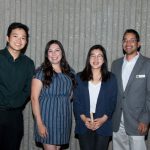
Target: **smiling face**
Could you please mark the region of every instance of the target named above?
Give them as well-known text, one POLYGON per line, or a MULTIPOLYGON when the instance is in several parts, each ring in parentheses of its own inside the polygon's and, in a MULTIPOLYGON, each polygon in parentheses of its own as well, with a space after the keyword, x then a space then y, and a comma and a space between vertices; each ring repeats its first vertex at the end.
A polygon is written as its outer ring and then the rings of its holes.
POLYGON ((60 65, 60 62, 62 58, 62 52, 60 48, 57 44, 53 44, 51 45, 50 46, 48 52, 48 58, 52 65, 60 65))
POLYGON ((89 60, 92 69, 100 69, 103 63, 104 63, 104 59, 103 56, 104 58, 102 51, 99 49, 94 49, 91 51, 90 58, 90 62, 89 60))
POLYGON ((135 56, 137 54, 137 50, 140 46, 140 42, 137 41, 135 34, 131 33, 126 33, 124 36, 123 40, 123 44, 122 45, 125 52, 127 56, 135 56))
POLYGON ((26 46, 27 42, 27 37, 26 33, 23 29, 19 28, 15 28, 17 29, 13 29, 9 37, 7 35, 8 49, 10 51, 15 51, 19 53, 20 53, 21 50, 26 46))

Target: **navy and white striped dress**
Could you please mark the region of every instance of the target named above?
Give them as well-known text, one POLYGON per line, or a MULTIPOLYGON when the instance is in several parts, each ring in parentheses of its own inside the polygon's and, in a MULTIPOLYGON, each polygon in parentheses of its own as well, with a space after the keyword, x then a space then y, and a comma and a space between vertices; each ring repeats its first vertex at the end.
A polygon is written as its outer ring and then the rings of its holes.
MULTIPOLYGON (((48 135, 46 138, 42 138, 38 133, 37 125, 35 122, 35 140, 38 142, 48 144, 60 145, 69 143, 70 133, 71 129, 72 117, 72 105, 70 99, 71 92, 72 88, 72 82, 70 78, 66 75, 62 73, 58 73, 58 74, 53 75, 52 82, 49 87, 43 87, 43 88, 40 94, 39 100, 41 112, 42 119, 48 131, 48 135)), ((42 80, 43 78, 43 72, 39 69, 36 74, 35 78, 42 80)))

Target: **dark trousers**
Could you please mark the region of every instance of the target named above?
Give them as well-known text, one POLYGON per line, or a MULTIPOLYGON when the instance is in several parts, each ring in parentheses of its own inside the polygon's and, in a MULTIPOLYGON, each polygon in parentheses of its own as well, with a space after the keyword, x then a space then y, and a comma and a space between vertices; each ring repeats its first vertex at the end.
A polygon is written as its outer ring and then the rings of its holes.
POLYGON ((22 111, 20 110, 7 111, 5 110, 0 110, 0 150, 19 150, 22 137, 23 137, 23 118, 22 111))
POLYGON ((80 150, 106 150, 108 149, 109 139, 111 137, 107 136, 102 136, 98 135, 95 131, 92 131, 88 130, 85 134, 81 135, 79 135, 79 140, 80 150))

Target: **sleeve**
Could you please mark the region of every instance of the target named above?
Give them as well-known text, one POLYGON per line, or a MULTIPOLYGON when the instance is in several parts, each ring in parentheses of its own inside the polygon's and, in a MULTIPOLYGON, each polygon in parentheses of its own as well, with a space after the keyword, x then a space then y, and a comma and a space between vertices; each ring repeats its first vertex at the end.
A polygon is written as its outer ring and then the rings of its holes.
POLYGON ((33 61, 30 61, 29 66, 28 64, 28 69, 26 81, 23 89, 23 97, 26 101, 27 99, 27 102, 30 100, 29 97, 31 93, 31 81, 35 73, 35 67, 33 61))
POLYGON ((73 109, 76 121, 77 120, 81 119, 80 118, 80 115, 83 114, 84 114, 83 99, 81 92, 82 92, 79 79, 80 78, 78 74, 77 76, 79 77, 76 77, 76 83, 77 81, 76 86, 74 89, 73 102, 73 109))
POLYGON ((38 79, 42 81, 43 81, 44 77, 43 72, 41 67, 38 67, 35 71, 35 73, 33 77, 34 78, 38 79))
POLYGON ((106 115, 110 118, 111 118, 116 106, 117 98, 117 82, 116 78, 114 74, 111 74, 110 87, 111 87, 110 92, 111 92, 110 95, 111 95, 109 101, 108 102, 108 106, 110 107, 107 107, 106 115))
POLYGON ((147 66, 149 67, 147 67, 148 69, 146 76, 147 76, 146 82, 146 86, 145 91, 146 89, 145 95, 146 93, 145 99, 146 97, 145 104, 145 105, 140 115, 138 121, 139 119, 139 122, 147 123, 147 125, 150 121, 150 70, 149 65, 150 67, 150 60, 147 66))

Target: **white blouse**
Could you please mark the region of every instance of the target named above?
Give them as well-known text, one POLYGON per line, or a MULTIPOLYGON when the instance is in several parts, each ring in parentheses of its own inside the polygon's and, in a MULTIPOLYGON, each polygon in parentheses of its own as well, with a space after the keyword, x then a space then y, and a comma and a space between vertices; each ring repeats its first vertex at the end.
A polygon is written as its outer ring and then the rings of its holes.
POLYGON ((97 101, 101 86, 101 82, 97 83, 99 84, 94 84, 90 81, 89 80, 88 85, 90 100, 90 112, 95 113, 96 109, 96 107, 97 101))

